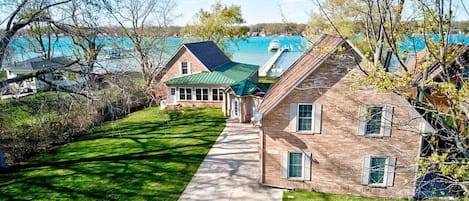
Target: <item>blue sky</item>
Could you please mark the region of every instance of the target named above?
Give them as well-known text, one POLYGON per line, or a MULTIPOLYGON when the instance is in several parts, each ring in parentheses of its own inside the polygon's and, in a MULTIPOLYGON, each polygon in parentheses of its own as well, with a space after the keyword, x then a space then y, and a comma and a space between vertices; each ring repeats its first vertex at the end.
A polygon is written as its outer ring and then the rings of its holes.
MULTIPOLYGON (((241 6, 242 14, 248 25, 265 22, 283 22, 282 15, 282 11, 285 17, 288 22, 306 23, 309 19, 309 14, 311 10, 316 8, 312 0, 221 0, 222 4, 229 5, 233 4, 241 6)), ((193 17, 198 11, 201 8, 208 10, 211 5, 215 4, 218 0, 176 0, 177 6, 175 13, 181 15, 174 23, 177 25, 184 25, 189 24, 194 21, 193 17)))
MULTIPOLYGON (((316 0, 219 0, 224 4, 228 5, 235 4, 241 6, 242 14, 248 25, 265 22, 283 22, 282 11, 287 22, 307 23, 309 19, 309 15, 312 11, 319 12, 316 4, 316 0)), ((177 6, 175 13, 180 15, 173 24, 182 26, 194 22, 194 16, 201 7, 202 9, 209 10, 211 5, 217 2, 217 0, 176 0, 177 6)), ((456 10, 455 15, 457 20, 469 20, 469 16, 463 9, 460 2, 465 2, 467 8, 469 9, 469 0, 454 0, 453 4, 456 10)))

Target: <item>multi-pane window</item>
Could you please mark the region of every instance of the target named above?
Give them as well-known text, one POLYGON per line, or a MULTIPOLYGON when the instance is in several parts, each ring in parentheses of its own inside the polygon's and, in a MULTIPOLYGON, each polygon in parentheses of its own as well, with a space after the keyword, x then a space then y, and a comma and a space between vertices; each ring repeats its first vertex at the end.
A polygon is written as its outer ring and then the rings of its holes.
POLYGON ((192 100, 192 88, 179 88, 179 99, 182 100, 192 100))
POLYGON ((288 167, 288 177, 293 178, 299 178, 303 176, 302 174, 303 166, 303 153, 289 152, 288 167))
POLYGON ((383 184, 384 182, 385 170, 386 162, 386 158, 384 157, 371 157, 370 161, 369 178, 369 184, 383 184))
POLYGON ((313 106, 310 104, 299 104, 298 107, 298 131, 308 131, 312 130, 312 119, 313 111, 312 113, 313 106))
POLYGON ((212 100, 215 101, 222 101, 223 99, 223 90, 221 89, 212 89, 212 100))
POLYGON ((196 100, 208 100, 209 95, 208 94, 208 89, 206 88, 196 88, 195 90, 196 96, 196 100))
POLYGON ((381 124, 382 115, 383 107, 373 106, 367 108, 367 121, 365 131, 365 135, 368 134, 380 134, 381 124))
POLYGON ((189 69, 188 62, 181 62, 181 74, 182 74, 184 75, 189 73, 189 69))

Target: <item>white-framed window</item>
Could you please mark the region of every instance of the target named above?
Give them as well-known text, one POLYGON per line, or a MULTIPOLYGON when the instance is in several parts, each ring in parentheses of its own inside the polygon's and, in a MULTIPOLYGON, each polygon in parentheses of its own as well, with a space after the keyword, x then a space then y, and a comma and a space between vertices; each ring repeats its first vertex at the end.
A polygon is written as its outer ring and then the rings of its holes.
POLYGON ((186 75, 191 73, 191 67, 189 62, 184 61, 180 63, 180 72, 182 75, 186 75))
POLYGON ((239 116, 239 102, 236 100, 234 100, 233 105, 233 114, 235 117, 239 116))
POLYGON ((358 134, 365 136, 384 136, 388 137, 391 135, 392 125, 393 111, 394 107, 386 105, 385 106, 379 105, 365 105, 360 107, 359 112, 359 125, 358 134))
POLYGON ((212 88, 212 100, 215 101, 223 101, 223 89, 219 88, 221 89, 216 88, 212 88))
POLYGON ((396 162, 396 157, 380 156, 366 156, 363 161, 362 184, 373 187, 384 187, 393 186, 394 182, 396 162))
POLYGON ((298 104, 298 119, 297 126, 298 126, 297 130, 300 131, 310 131, 312 130, 313 120, 313 104, 298 104))
POLYGON ((208 88, 195 88, 196 101, 197 100, 204 100, 202 101, 208 100, 209 96, 209 92, 208 88))
POLYGON ((322 104, 306 103, 291 103, 290 106, 290 117, 289 128, 291 132, 315 133, 321 133, 322 104))
POLYGON ((286 179, 295 180, 303 180, 307 181, 311 180, 311 155, 310 153, 295 151, 284 151, 286 152, 282 152, 282 154, 281 177, 286 179))
POLYGON ((180 87, 179 88, 179 100, 192 100, 192 88, 180 87))

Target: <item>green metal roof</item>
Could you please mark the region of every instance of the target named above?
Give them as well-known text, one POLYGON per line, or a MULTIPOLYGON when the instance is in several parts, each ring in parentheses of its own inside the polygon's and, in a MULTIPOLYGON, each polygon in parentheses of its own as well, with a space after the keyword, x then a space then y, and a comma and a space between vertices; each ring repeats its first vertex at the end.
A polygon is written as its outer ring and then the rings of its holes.
POLYGON ((205 72, 207 71, 184 76, 171 79, 171 80, 167 81, 167 84, 231 84, 236 82, 236 81, 230 78, 219 72, 205 72))
POLYGON ((245 80, 232 84, 230 87, 237 96, 244 96, 252 94, 256 89, 260 89, 263 90, 262 88, 255 83, 249 80, 245 79, 245 80))
POLYGON ((258 70, 259 66, 255 65, 245 64, 233 62, 227 63, 214 68, 212 72, 208 72, 206 71, 194 74, 184 76, 180 77, 174 78, 166 82, 168 84, 232 84, 248 79, 250 75, 251 75, 258 70))
POLYGON ((228 63, 215 68, 213 71, 216 72, 220 72, 224 74, 226 76, 236 81, 241 81, 246 79, 256 71, 258 70, 259 66, 255 65, 246 64, 234 62, 230 62, 228 63))

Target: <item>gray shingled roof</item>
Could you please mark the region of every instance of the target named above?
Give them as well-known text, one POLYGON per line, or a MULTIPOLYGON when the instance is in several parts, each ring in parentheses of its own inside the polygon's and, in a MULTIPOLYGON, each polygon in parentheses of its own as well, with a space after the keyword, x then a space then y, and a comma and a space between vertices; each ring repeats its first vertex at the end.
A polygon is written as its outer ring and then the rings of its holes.
POLYGON ((12 71, 36 71, 48 68, 59 68, 64 66, 73 62, 73 60, 69 58, 65 57, 56 57, 49 59, 51 60, 44 59, 41 57, 36 57, 20 62, 16 62, 6 66, 4 66, 8 69, 12 71))
POLYGON ((183 45, 198 58, 210 71, 219 66, 227 63, 231 61, 230 60, 217 46, 214 42, 210 41, 204 41, 206 42, 188 43, 183 45))

